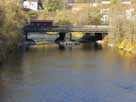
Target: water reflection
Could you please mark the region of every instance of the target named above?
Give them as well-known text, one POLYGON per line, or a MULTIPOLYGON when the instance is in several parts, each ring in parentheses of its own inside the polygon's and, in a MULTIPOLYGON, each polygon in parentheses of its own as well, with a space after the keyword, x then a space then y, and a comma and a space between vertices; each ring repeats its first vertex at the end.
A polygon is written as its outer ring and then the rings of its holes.
POLYGON ((101 47, 94 44, 87 44, 85 45, 81 45, 69 47, 65 47, 61 49, 56 46, 45 46, 41 48, 35 47, 32 48, 28 51, 24 53, 17 53, 8 60, 0 69, 0 102, 59 102, 123 102, 130 102, 130 99, 132 100, 131 102, 135 102, 136 98, 135 96, 136 94, 136 60, 131 58, 125 58, 120 55, 116 50, 105 49, 101 49, 101 47))

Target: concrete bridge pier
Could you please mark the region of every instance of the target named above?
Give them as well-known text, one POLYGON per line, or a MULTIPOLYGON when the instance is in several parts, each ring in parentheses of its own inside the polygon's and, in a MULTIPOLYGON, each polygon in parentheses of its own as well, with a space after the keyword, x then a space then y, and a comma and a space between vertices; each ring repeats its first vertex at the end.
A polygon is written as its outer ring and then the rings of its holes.
POLYGON ((103 35, 102 33, 95 33, 95 38, 94 36, 95 41, 102 40, 103 38, 102 34, 103 35))
POLYGON ((72 36, 71 32, 59 32, 59 37, 54 41, 57 43, 59 43, 61 41, 71 41, 72 40, 72 36))
POLYGON ((26 42, 28 39, 27 33, 28 34, 26 30, 24 28, 24 32, 22 33, 24 33, 24 37, 23 37, 26 42))
POLYGON ((65 36, 65 41, 71 41, 72 40, 72 36, 71 32, 67 32, 65 36))
POLYGON ((59 41, 64 41, 65 39, 65 37, 66 33, 64 32, 59 32, 59 37, 54 41, 57 43, 61 42, 59 41))

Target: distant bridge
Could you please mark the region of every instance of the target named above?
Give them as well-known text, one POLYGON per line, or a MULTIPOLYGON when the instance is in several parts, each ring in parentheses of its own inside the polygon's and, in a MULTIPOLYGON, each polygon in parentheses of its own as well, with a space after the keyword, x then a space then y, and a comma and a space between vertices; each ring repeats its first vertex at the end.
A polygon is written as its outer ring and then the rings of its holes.
POLYGON ((92 25, 76 26, 71 26, 73 25, 69 26, 55 25, 54 26, 52 21, 51 21, 44 21, 38 20, 30 22, 30 24, 26 25, 24 28, 24 33, 27 40, 28 33, 39 33, 48 32, 52 32, 65 33, 63 34, 70 32, 81 32, 93 34, 98 34, 96 35, 101 34, 107 34, 109 32, 109 28, 111 28, 107 25, 92 25))
POLYGON ((96 25, 82 26, 59 26, 45 27, 35 27, 31 26, 27 25, 29 26, 25 26, 25 32, 29 33, 34 32, 88 32, 92 33, 90 32, 99 33, 108 33, 109 29, 109 26, 105 25, 101 25, 95 26, 96 25))

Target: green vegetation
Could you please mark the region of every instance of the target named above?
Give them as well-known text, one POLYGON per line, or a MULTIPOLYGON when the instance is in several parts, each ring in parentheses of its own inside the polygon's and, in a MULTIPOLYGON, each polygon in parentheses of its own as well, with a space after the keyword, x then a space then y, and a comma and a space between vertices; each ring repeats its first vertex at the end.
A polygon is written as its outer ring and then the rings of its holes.
POLYGON ((113 4, 117 4, 121 2, 121 0, 111 0, 112 5, 113 4))
POLYGON ((21 37, 19 36, 21 36, 22 28, 25 23, 28 19, 27 15, 25 15, 24 11, 21 9, 19 4, 18 0, 11 0, 9 1, 5 0, 1 0, 0 3, 0 53, 1 51, 0 56, 1 59, 0 60, 6 57, 7 53, 11 52, 17 45, 17 41, 18 43, 21 37))
POLYGON ((111 19, 110 20, 111 30, 111 34, 107 36, 104 40, 105 43, 111 46, 118 47, 116 48, 122 49, 129 52, 136 53, 136 20, 135 15, 136 11, 133 12, 134 15, 131 15, 131 17, 126 16, 126 10, 125 12, 126 8, 124 6, 123 8, 121 4, 119 4, 117 5, 112 6, 111 14, 110 15, 111 19))
POLYGON ((67 13, 66 12, 65 10, 61 10, 63 11, 58 11, 57 10, 56 15, 54 19, 55 22, 60 25, 71 25, 72 24, 71 20, 71 16, 67 13))
POLYGON ((91 25, 101 25, 102 23, 101 19, 102 17, 101 12, 100 14, 100 9, 98 8, 91 8, 93 9, 89 9, 88 20, 87 21, 88 23, 86 24, 91 25))
POLYGON ((45 4, 46 9, 50 12, 53 11, 55 11, 60 10, 64 8, 66 4, 66 1, 64 0, 43 0, 45 4))
MULTIPOLYGON (((66 8, 67 4, 66 6, 67 1, 65 0, 43 0, 43 1, 45 8, 44 10, 38 12, 38 17, 37 14, 34 15, 36 15, 35 17, 37 16, 37 19, 46 19, 55 21, 57 24, 66 25, 86 25, 90 24, 95 25, 102 24, 101 19, 100 8, 92 7, 93 8, 87 7, 82 10, 78 12, 76 12, 69 10, 66 9, 67 7, 66 8)), ((76 0, 78 1, 74 1, 77 2, 89 2, 89 0, 76 0)), ((100 2, 100 0, 97 1, 100 2)))
POLYGON ((88 8, 84 9, 79 12, 70 11, 65 9, 61 10, 57 10, 52 12, 46 11, 48 10, 40 11, 39 12, 37 18, 38 19, 45 19, 52 20, 56 23, 62 25, 98 25, 102 24, 101 17, 103 16, 100 13, 100 9, 98 8, 93 7, 95 8, 88 8))

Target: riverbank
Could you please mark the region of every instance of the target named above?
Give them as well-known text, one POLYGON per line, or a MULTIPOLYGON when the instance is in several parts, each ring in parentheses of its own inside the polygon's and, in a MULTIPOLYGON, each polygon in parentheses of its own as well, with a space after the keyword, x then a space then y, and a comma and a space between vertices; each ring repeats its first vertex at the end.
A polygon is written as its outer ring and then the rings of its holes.
POLYGON ((100 44, 104 47, 107 47, 116 48, 124 51, 127 52, 131 53, 135 58, 136 56, 136 41, 131 41, 127 39, 123 39, 122 41, 115 41, 109 36, 105 36, 107 37, 103 37, 105 38, 101 41, 96 42, 100 44))
POLYGON ((17 45, 20 41, 22 39, 23 35, 22 33, 23 33, 22 29, 24 25, 24 23, 25 25, 27 21, 28 23, 29 18, 27 13, 22 9, 19 1, 17 0, 13 0, 7 1, 4 0, 0 1, 0 63, 2 63, 15 49, 16 51, 17 45))

